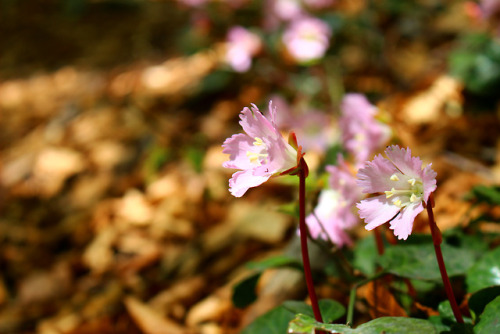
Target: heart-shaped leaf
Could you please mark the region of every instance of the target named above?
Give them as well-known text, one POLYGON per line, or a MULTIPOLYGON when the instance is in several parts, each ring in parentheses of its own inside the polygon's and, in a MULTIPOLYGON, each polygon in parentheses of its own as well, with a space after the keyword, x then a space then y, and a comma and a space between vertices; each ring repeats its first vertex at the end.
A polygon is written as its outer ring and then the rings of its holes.
MULTIPOLYGON (((323 320, 326 324, 334 321, 342 317, 345 313, 345 307, 341 304, 333 300, 329 299, 323 299, 318 302, 323 320)), ((313 312, 312 307, 304 302, 298 301, 285 301, 282 305, 294 314, 304 314, 310 316, 314 316, 313 312)))
POLYGON ((479 316, 484 310, 485 306, 497 297, 500 296, 500 285, 495 286, 482 289, 476 292, 469 298, 468 305, 474 320, 476 320, 479 316))
POLYGON ((486 253, 468 270, 467 274, 466 281, 468 288, 468 292, 474 292, 486 287, 497 285, 500 285, 500 247, 486 253))
POLYGON ((243 308, 249 305, 254 302, 257 298, 256 290, 256 286, 261 275, 260 272, 250 276, 236 284, 233 289, 232 301, 235 307, 239 308, 243 308))
POLYGON ((355 330, 345 325, 329 324, 325 324, 317 322, 311 317, 301 314, 300 314, 289 324, 288 333, 299 334, 314 334, 316 330, 324 330, 330 333, 357 334, 381 334, 379 333, 390 334, 402 333, 409 334, 419 334, 423 333, 430 334, 437 334, 436 328, 428 321, 421 319, 402 317, 383 317, 375 319, 359 326, 355 330))
MULTIPOLYGON (((380 265, 387 271, 398 276, 414 279, 427 280, 440 280, 441 277, 436 258, 433 244, 421 244, 419 245, 398 245, 389 247, 383 256, 379 260, 380 265)), ((447 271, 449 276, 455 276, 464 274, 474 264, 474 256, 466 250, 447 245, 442 243, 442 251, 447 271)))
POLYGON ((295 315, 283 306, 278 306, 259 317, 255 320, 240 333, 243 334, 260 334, 264 333, 269 334, 281 334, 286 333, 287 328, 290 321, 294 319, 295 315))
POLYGON ((480 319, 478 323, 474 328, 474 334, 485 334, 500 333, 500 316, 499 318, 500 310, 500 296, 497 296, 492 302, 488 303, 484 309, 484 312, 480 315, 480 319))

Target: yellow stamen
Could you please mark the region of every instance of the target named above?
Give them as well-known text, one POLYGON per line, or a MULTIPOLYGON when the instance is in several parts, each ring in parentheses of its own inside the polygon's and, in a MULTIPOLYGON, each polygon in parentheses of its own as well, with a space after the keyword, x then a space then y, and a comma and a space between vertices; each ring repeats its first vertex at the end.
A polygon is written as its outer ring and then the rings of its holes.
POLYGON ((410 185, 414 186, 416 181, 413 177, 412 179, 409 179, 408 182, 410 185))
POLYGON ((255 140, 253 144, 255 146, 260 146, 264 145, 263 140, 261 138, 257 137, 254 138, 255 140))
POLYGON ((399 179, 397 175, 395 174, 393 174, 390 178, 390 180, 395 181, 399 181, 399 179))

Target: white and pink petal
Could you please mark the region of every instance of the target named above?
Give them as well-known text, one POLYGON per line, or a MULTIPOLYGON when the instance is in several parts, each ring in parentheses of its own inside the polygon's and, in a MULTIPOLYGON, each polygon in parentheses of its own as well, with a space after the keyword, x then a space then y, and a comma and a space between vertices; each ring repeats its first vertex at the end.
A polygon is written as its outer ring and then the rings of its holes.
POLYGON ((401 209, 390 202, 385 195, 381 195, 375 197, 367 198, 356 205, 359 210, 359 214, 362 219, 366 219, 365 220, 366 225, 364 229, 371 230, 387 222, 396 216, 401 209))
POLYGON ((385 152, 390 161, 404 174, 412 178, 420 178, 421 176, 422 162, 420 158, 411 156, 411 151, 409 148, 405 149, 400 147, 396 145, 392 145, 385 150, 385 152))
POLYGON ((394 235, 400 239, 406 240, 412 231, 413 223, 416 217, 419 213, 423 211, 423 206, 421 202, 419 202, 412 205, 405 207, 390 223, 390 229, 394 230, 394 235))
POLYGON ((271 176, 271 174, 267 175, 254 175, 254 171, 251 169, 240 171, 233 174, 231 179, 229 181, 229 185, 231 194, 236 197, 240 197, 244 195, 249 188, 256 187, 262 184, 268 180, 271 176))
POLYGON ((363 189, 363 193, 380 193, 391 189, 392 186, 390 178, 393 174, 398 172, 395 166, 388 160, 384 158, 380 155, 377 155, 373 160, 366 163, 364 168, 359 169, 357 176, 357 184, 363 189))

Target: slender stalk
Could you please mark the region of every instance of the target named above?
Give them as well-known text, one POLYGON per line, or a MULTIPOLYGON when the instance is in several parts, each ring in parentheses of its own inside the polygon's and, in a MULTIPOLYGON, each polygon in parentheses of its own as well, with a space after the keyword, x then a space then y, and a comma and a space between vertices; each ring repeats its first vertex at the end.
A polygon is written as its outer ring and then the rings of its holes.
POLYGON ((353 322, 354 306, 356 298, 356 292, 359 287, 371 281, 376 280, 382 276, 386 275, 386 273, 384 272, 379 272, 373 276, 359 282, 354 285, 350 292, 349 304, 348 305, 346 320, 346 324, 349 326, 352 326, 353 322))
POLYGON ((428 215, 430 228, 432 236, 437 260, 442 279, 448 299, 449 299, 452 310, 456 320, 459 323, 464 323, 464 321, 461 314, 453 292, 452 288, 446 269, 440 245, 442 242, 442 238, 441 233, 435 221, 433 212, 432 208, 434 205, 432 194, 426 206, 427 211, 428 215))
POLYGON ((307 288, 310 298, 315 319, 319 322, 323 322, 316 295, 313 281, 309 258, 307 240, 308 232, 305 220, 305 183, 307 167, 303 157, 300 162, 300 169, 298 174, 299 178, 299 226, 301 246, 302 257, 307 288))

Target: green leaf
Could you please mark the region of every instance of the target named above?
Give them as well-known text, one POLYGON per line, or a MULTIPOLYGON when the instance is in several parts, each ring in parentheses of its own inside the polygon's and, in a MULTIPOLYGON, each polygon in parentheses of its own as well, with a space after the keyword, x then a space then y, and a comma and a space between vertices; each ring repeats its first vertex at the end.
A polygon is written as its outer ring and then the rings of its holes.
MULTIPOLYGON (((440 303, 438 307, 439 315, 442 320, 443 324, 452 326, 457 323, 450 303, 449 300, 445 300, 440 303)), ((466 324, 472 324, 472 319, 468 317, 463 316, 463 319, 466 324)), ((460 330, 462 330, 466 332, 468 331, 467 327, 460 330)))
POLYGON ((252 261, 247 263, 246 266, 251 269, 262 271, 272 268, 285 267, 291 267, 300 270, 303 268, 302 263, 298 260, 294 258, 283 255, 280 255, 272 257, 259 261, 252 261))
POLYGON ((264 270, 271 268, 286 267, 291 267, 302 271, 302 265, 299 260, 283 255, 272 257, 256 262, 249 262, 245 265, 250 269, 256 270, 256 273, 244 279, 235 285, 233 289, 232 302, 238 308, 243 308, 254 302, 257 298, 256 290, 256 286, 261 275, 264 270))
POLYGON ((455 322, 455 318, 449 300, 446 300, 439 303, 438 308, 439 314, 442 319, 443 319, 443 323, 447 323, 449 324, 455 322))
POLYGON ((429 322, 433 324, 433 325, 436 329, 438 333, 445 333, 450 330, 450 324, 446 323, 443 323, 443 319, 439 316, 430 316, 428 319, 429 322))
POLYGON ((488 252, 468 270, 467 274, 466 281, 468 288, 468 292, 474 292, 486 287, 497 285, 500 285, 500 247, 488 252))
POLYGON ((239 308, 243 308, 249 305, 254 302, 257 298, 256 290, 256 286, 261 275, 260 272, 250 276, 236 284, 233 289, 232 301, 235 307, 239 308))
POLYGON ((353 256, 353 266, 368 276, 374 275, 376 267, 376 262, 379 256, 376 250, 375 241, 372 235, 358 241, 355 246, 353 256))
POLYGON ((443 236, 446 240, 446 244, 469 251, 477 259, 484 255, 484 253, 488 251, 488 243, 484 239, 483 235, 477 233, 470 235, 466 234, 460 229, 451 229, 446 231, 443 236))
MULTIPOLYGON (((338 319, 344 315, 346 310, 344 306, 337 302, 333 300, 329 299, 323 299, 318 302, 323 320, 324 322, 329 323, 334 321, 338 319)), ((304 302, 300 301, 287 301, 283 303, 284 307, 294 314, 304 314, 313 317, 314 315, 312 307, 304 302)))
POLYGON ((281 334, 286 333, 288 326, 289 322, 294 319, 295 315, 283 306, 279 306, 259 317, 242 331, 241 334, 281 334))
POLYGON ((413 318, 399 317, 380 317, 357 327, 355 333, 364 334, 377 334, 381 333, 390 334, 394 333, 417 334, 424 333, 428 334, 437 333, 436 328, 431 323, 426 320, 413 318))
POLYGON ((479 202, 485 202, 489 204, 498 205, 500 204, 500 186, 492 186, 490 187, 482 185, 478 185, 473 188, 467 198, 475 199, 479 202))
POLYGON ((398 333, 411 334, 419 334, 424 333, 429 334, 438 333, 434 325, 428 321, 421 319, 401 317, 384 317, 375 319, 359 326, 355 330, 345 325, 331 324, 324 324, 317 322, 311 317, 301 314, 300 314, 289 324, 288 333, 301 334, 314 334, 316 330, 325 330, 331 333, 356 334, 378 334, 382 333, 387 334, 394 334, 398 333))
MULTIPOLYGON (((441 277, 436 258, 433 244, 421 244, 419 245, 397 245, 388 248, 383 256, 379 258, 379 263, 386 271, 399 276, 413 279, 428 280, 440 280, 441 277)), ((441 244, 442 252, 447 271, 450 277, 464 274, 474 264, 474 256, 466 250, 450 246, 446 244, 441 244)))
MULTIPOLYGON (((321 330, 319 329, 327 330, 331 333, 341 333, 346 334, 357 333, 348 326, 344 325, 332 324, 325 324, 317 322, 313 317, 306 315, 302 314, 298 314, 293 321, 290 322, 288 329, 288 333, 293 334, 315 334, 316 329, 321 330)), ((267 333, 266 331, 262 333, 267 333)), ((285 331, 282 333, 286 333, 285 331)))
POLYGON ((500 285, 495 286, 482 289, 474 293, 469 299, 468 304, 473 318, 475 321, 484 310, 485 306, 497 297, 500 296, 500 285))
POLYGON ((189 147, 186 152, 186 155, 187 159, 190 163, 197 173, 201 173, 203 169, 203 161, 205 153, 205 151, 199 148, 195 147, 189 147))
POLYGON ((497 296, 494 300, 486 305, 484 312, 480 315, 480 319, 478 323, 474 328, 474 334, 485 334, 500 333, 500 316, 499 318, 500 310, 500 296, 497 296))

